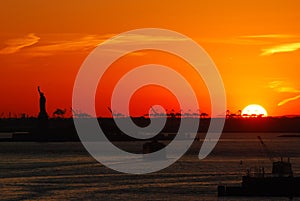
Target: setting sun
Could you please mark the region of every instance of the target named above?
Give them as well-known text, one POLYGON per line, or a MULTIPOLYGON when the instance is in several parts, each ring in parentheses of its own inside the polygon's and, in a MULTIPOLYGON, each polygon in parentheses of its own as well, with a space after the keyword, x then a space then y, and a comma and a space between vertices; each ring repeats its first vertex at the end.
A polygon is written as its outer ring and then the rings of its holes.
POLYGON ((267 115, 267 111, 261 106, 256 104, 252 104, 247 106, 242 110, 242 116, 245 117, 266 117, 267 115))

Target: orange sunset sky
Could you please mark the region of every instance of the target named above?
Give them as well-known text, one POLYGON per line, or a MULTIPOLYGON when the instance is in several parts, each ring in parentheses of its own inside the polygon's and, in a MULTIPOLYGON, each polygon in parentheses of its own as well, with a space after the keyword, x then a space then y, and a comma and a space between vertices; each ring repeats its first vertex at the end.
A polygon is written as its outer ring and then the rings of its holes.
MULTIPOLYGON (((261 105, 273 116, 295 114, 300 116, 300 84, 299 80, 300 72, 300 0, 253 0, 249 1, 231 0, 197 0, 193 1, 167 0, 138 1, 132 0, 97 0, 75 1, 47 0, 43 1, 35 0, 21 1, 17 0, 1 1, 0 14, 0 91, 1 95, 0 104, 0 112, 16 114, 25 113, 35 116, 38 114, 38 104, 39 96, 36 89, 38 84, 45 93, 47 100, 47 110, 50 115, 57 108, 71 108, 72 92, 75 77, 82 63, 88 54, 100 43, 117 34, 134 29, 151 27, 168 29, 176 31, 188 36, 200 44, 209 54, 218 68, 224 82, 227 98, 227 108, 233 112, 253 103, 261 105)), ((110 92, 115 83, 126 70, 138 65, 154 62, 169 65, 181 72, 190 79, 193 86, 201 91, 198 95, 200 111, 210 113, 209 97, 203 83, 196 79, 186 63, 174 56, 159 52, 149 51, 142 54, 134 54, 125 56, 112 65, 111 70, 101 82, 104 86, 99 88, 96 99, 98 115, 109 115, 108 109, 110 92)), ((153 86, 138 91, 132 99, 132 114, 141 115, 148 111, 150 105, 158 101, 168 109, 178 109, 178 105, 171 94, 163 89, 153 86)), ((193 112, 198 108, 183 108, 193 112)))

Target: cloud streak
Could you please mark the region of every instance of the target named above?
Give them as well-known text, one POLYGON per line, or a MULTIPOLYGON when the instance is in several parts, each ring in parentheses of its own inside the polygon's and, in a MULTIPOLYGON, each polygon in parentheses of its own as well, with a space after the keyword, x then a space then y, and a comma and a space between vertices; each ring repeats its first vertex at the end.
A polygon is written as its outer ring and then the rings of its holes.
POLYGON ((31 46, 37 43, 40 39, 41 38, 32 33, 31 33, 26 36, 21 38, 16 38, 8 40, 5 43, 6 45, 7 46, 0 50, 0 54, 12 54, 18 52, 23 48, 31 46))
MULTIPOLYGON (((292 52, 296 51, 300 49, 300 44, 299 39, 300 41, 300 37, 299 35, 285 34, 264 34, 260 35, 250 35, 242 36, 239 38, 250 39, 260 41, 270 42, 269 43, 269 45, 273 44, 274 45, 266 48, 262 48, 260 56, 269 56, 278 53, 285 53, 292 52)), ((267 44, 268 43, 264 44, 267 45, 267 44)))
POLYGON ((28 56, 49 56, 63 53, 72 52, 83 52, 90 51, 97 46, 112 36, 114 36, 112 34, 98 35, 94 35, 88 34, 90 35, 74 34, 47 34, 45 35, 41 35, 41 39, 37 45, 26 48, 26 51, 23 51, 24 54, 28 56))
POLYGON ((296 35, 288 34, 259 34, 257 35, 244 35, 227 38, 200 38, 199 41, 201 41, 209 43, 219 43, 223 44, 242 45, 274 45, 279 43, 277 42, 282 42, 282 40, 294 42, 292 41, 300 38, 300 36, 296 35))
POLYGON ((263 40, 258 40, 254 38, 249 38, 241 36, 240 37, 224 38, 202 38, 198 40, 201 42, 208 43, 221 44, 238 45, 268 45, 273 44, 269 41, 263 40))
POLYGON ((133 43, 131 44, 140 43, 144 44, 153 43, 172 42, 177 42, 184 41, 188 40, 188 39, 180 37, 168 36, 161 35, 156 35, 152 36, 140 34, 126 34, 128 35, 117 36, 115 37, 119 40, 113 42, 120 43, 133 43))
POLYGON ((259 34, 257 35, 244 35, 228 38, 205 38, 199 39, 199 41, 209 43, 235 45, 259 46, 261 52, 259 56, 269 56, 274 54, 283 53, 293 52, 299 50, 300 48, 300 37, 299 35, 287 34, 259 34))
POLYGON ((272 55, 276 53, 283 53, 296 51, 300 49, 300 43, 298 42, 296 43, 289 43, 275 46, 268 48, 262 49, 261 57, 262 56, 267 56, 272 55))
POLYGON ((59 51, 73 51, 89 49, 90 48, 95 47, 105 40, 103 37, 98 37, 95 35, 89 35, 82 37, 73 39, 65 40, 51 41, 45 44, 43 44, 34 48, 32 48, 32 51, 40 52, 47 52, 49 53, 59 51))
MULTIPOLYGON (((300 90, 297 89, 288 85, 288 84, 283 81, 273 81, 268 83, 268 87, 272 89, 277 92, 282 93, 300 93, 300 90)), ((278 106, 282 106, 289 102, 294 101, 300 98, 300 95, 296 95, 298 96, 292 96, 294 97, 287 98, 281 101, 276 105, 278 106)))
POLYGON ((279 105, 277 106, 281 106, 291 101, 296 101, 294 100, 300 99, 300 95, 290 98, 285 99, 277 104, 279 105))
MULTIPOLYGON (((93 35, 89 34, 85 35, 73 34, 68 34, 52 35, 42 35, 41 38, 32 33, 20 38, 11 39, 5 42, 6 46, 2 49, 0 49, 0 54, 12 54, 18 52, 27 46, 25 53, 26 54, 34 56, 43 56, 52 55, 60 52, 81 51, 88 51, 102 43, 106 40, 114 36, 117 37, 121 37, 115 42, 115 46, 121 43, 136 44, 148 44, 170 42, 181 42, 182 38, 171 37, 167 36, 155 36, 137 35, 135 34, 123 36, 118 36, 115 34, 93 35)), ((261 56, 268 56, 277 53, 288 52, 292 52, 300 49, 300 42, 294 42, 292 41, 300 37, 299 36, 288 34, 264 34, 260 35, 247 35, 228 38, 199 38, 200 42, 224 44, 241 45, 272 46, 270 47, 261 49, 261 56), (275 46, 275 44, 283 40, 291 41, 291 42, 275 46)))
POLYGON ((262 34, 260 35, 247 35, 239 37, 241 38, 246 38, 261 39, 283 39, 298 38, 298 36, 297 35, 287 34, 262 34))
MULTIPOLYGON (((87 35, 70 34, 66 35, 62 35, 62 39, 58 39, 52 40, 58 36, 54 35, 48 35, 42 36, 43 40, 40 41, 38 45, 30 48, 24 53, 32 56, 48 56, 60 53, 76 51, 79 52, 91 51, 91 49, 96 47, 112 37, 118 37, 118 40, 113 41, 111 44, 117 45, 122 44, 131 45, 148 44, 170 42, 179 42, 186 39, 176 37, 164 36, 152 36, 132 34, 124 36, 116 36, 115 34, 95 35, 87 35)), ((132 53, 133 56, 138 56, 142 55, 142 53, 132 53)), ((112 50, 107 49, 108 53, 112 50)))
POLYGON ((294 88, 285 83, 286 82, 280 81, 273 81, 268 83, 268 87, 278 92, 296 93, 300 93, 300 90, 294 88))

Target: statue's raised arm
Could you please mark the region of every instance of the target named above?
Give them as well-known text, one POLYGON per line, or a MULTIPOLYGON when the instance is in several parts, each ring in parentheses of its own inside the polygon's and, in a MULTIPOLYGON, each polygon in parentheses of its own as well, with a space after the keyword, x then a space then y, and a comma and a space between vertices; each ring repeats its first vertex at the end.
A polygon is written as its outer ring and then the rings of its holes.
POLYGON ((38 90, 39 94, 43 93, 40 91, 40 86, 38 86, 38 90))

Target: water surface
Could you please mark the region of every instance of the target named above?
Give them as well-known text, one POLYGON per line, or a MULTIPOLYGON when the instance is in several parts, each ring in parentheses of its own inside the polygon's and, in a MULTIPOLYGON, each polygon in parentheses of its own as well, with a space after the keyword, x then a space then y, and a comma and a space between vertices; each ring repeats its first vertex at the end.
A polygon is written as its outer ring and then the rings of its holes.
MULTIPOLYGON (((262 137, 270 150, 285 157, 291 157, 294 172, 295 176, 300 176, 300 138, 278 138, 283 133, 225 133, 212 153, 205 160, 199 160, 197 156, 201 142, 196 142, 184 157, 168 168, 155 173, 144 175, 129 175, 110 170, 96 161, 87 153, 79 142, 46 143, 26 142, 0 142, 0 172, 1 200, 235 200, 290 200, 286 198, 217 198, 217 184, 231 184, 236 185, 240 182, 241 177, 250 166, 265 166, 267 172, 271 170, 271 162, 263 151, 257 138, 257 134, 262 137)), ((119 145, 133 151, 142 147, 142 142, 118 142, 119 145)))

